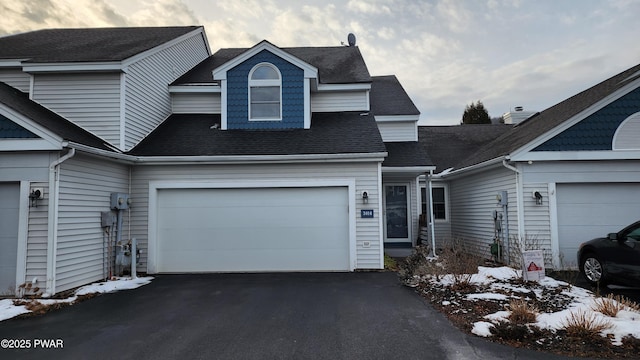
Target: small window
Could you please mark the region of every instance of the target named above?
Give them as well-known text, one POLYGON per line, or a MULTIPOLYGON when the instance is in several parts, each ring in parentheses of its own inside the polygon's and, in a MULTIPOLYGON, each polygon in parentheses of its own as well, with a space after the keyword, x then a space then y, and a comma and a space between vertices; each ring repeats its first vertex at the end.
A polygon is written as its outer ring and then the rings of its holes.
POLYGON ((249 120, 281 120, 281 77, 279 71, 272 64, 263 63, 255 66, 249 74, 249 120))
MULTIPOLYGON (((446 210, 445 189, 444 187, 432 187, 433 205, 434 220, 446 220, 447 218, 446 210)), ((427 189, 422 187, 422 213, 427 215, 429 206, 428 201, 426 195, 427 189)))

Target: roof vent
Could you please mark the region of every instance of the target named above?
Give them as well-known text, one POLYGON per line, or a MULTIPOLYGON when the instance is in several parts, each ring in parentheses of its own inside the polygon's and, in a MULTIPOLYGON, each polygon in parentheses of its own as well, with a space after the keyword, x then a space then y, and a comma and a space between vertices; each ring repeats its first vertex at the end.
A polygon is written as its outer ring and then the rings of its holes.
POLYGON ((517 106, 513 109, 518 112, 523 111, 523 107, 521 106, 517 106))

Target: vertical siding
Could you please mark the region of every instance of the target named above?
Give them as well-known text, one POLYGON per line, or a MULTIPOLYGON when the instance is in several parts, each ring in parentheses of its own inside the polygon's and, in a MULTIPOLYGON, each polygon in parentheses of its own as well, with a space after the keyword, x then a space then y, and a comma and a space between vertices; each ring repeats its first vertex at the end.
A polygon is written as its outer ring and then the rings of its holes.
POLYGON ((221 114, 221 93, 171 93, 172 109, 172 113, 177 114, 221 114))
POLYGON ((416 141, 418 140, 416 121, 404 121, 382 122, 378 121, 377 123, 380 133, 382 137, 383 141, 388 142, 411 141, 416 141))
POLYGON ((116 73, 84 73, 80 74, 38 74, 34 75, 33 99, 37 102, 96 135, 117 146, 120 138, 120 75, 116 73))
POLYGON ((316 165, 302 164, 243 165, 199 165, 177 166, 139 166, 134 168, 132 183, 132 198, 135 204, 131 212, 131 230, 132 236, 138 239, 142 252, 142 270, 147 268, 146 250, 148 246, 148 207, 149 181, 227 181, 231 183, 240 179, 244 181, 258 180, 262 181, 277 180, 342 179, 355 179, 356 185, 356 195, 365 190, 369 192, 369 202, 365 205, 357 197, 355 210, 356 220, 356 268, 379 268, 382 248, 379 227, 379 218, 381 211, 377 207, 380 197, 380 189, 378 189, 378 170, 377 163, 341 163, 316 165), (360 212, 361 208, 374 209, 375 219, 360 218, 360 212), (363 245, 365 240, 371 244, 367 249, 363 245))
POLYGON ((115 192, 128 192, 129 170, 128 166, 88 157, 78 155, 63 163, 60 173, 58 234, 56 268, 56 292, 58 292, 101 279, 103 275, 103 231, 101 227, 101 211, 110 211, 110 193, 115 192))
POLYGON ((502 191, 508 191, 509 201, 509 225, 510 237, 517 236, 517 207, 516 198, 515 175, 513 171, 501 167, 481 172, 464 174, 459 178, 450 181, 451 234, 454 239, 461 240, 470 251, 487 258, 491 257, 489 247, 494 238, 494 226, 492 214, 494 210, 501 212, 503 208, 497 204, 496 195, 502 191))
POLYGON ((363 90, 359 91, 347 91, 325 92, 311 92, 311 112, 328 112, 351 111, 369 111, 368 91, 363 90))
POLYGON ((13 69, 0 69, 0 81, 5 83, 23 92, 28 93, 30 90, 30 75, 22 71, 21 68, 17 68, 13 69))
POLYGON ((145 58, 129 66, 127 71, 125 89, 126 96, 125 113, 125 150, 129 150, 160 124, 171 112, 171 101, 168 89, 169 84, 204 59, 209 56, 202 34, 198 34, 153 55, 145 58))

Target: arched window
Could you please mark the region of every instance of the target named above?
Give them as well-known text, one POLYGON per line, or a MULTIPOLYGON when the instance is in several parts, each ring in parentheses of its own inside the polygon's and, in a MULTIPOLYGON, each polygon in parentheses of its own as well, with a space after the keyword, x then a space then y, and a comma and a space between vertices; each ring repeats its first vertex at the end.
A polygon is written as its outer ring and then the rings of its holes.
POLYGON ((257 65, 250 71, 248 80, 249 88, 249 120, 281 120, 281 91, 282 85, 280 73, 276 67, 268 63, 262 63, 257 65))

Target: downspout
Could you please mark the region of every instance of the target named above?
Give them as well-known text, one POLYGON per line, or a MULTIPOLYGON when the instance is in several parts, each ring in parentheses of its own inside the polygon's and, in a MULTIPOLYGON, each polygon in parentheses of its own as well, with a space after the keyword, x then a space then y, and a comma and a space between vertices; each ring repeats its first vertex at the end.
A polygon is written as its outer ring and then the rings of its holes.
MULTIPOLYGON (((525 250, 522 246, 522 235, 521 230, 524 225, 522 216, 523 212, 522 208, 523 204, 523 201, 521 185, 521 170, 509 164, 507 159, 503 159, 502 163, 504 167, 515 172, 516 201, 517 201, 516 207, 517 223, 517 239, 519 243, 520 250, 525 250)), ((509 236, 508 232, 506 236, 509 236)), ((507 239, 507 243, 510 241, 507 239)), ((509 249, 507 246, 507 252, 509 249)), ((508 223, 507 226, 508 229, 508 223)))
POLYGON ((57 250, 58 212, 60 165, 65 161, 75 156, 76 150, 72 147, 65 155, 52 162, 49 167, 49 193, 48 216, 47 256, 47 266, 46 287, 44 297, 52 296, 55 292, 55 277, 57 250))
POLYGON ((429 225, 430 229, 429 229, 431 237, 432 247, 432 252, 434 257, 437 257, 436 253, 435 232, 435 226, 433 206, 432 191, 432 182, 433 170, 430 170, 427 176, 428 193, 429 203, 429 225))

